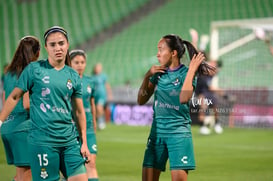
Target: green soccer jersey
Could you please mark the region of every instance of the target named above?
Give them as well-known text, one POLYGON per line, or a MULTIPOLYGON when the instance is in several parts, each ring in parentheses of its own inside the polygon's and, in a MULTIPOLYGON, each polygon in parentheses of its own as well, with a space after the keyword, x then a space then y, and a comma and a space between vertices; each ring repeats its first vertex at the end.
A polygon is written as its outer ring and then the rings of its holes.
POLYGON ((90 102, 92 97, 94 97, 94 86, 93 82, 90 77, 83 75, 82 80, 82 92, 83 104, 85 109, 86 119, 87 123, 86 126, 89 131, 94 131, 93 118, 93 116, 91 110, 91 104, 90 102))
POLYGON ((106 90, 105 85, 107 81, 107 77, 106 74, 102 73, 101 74, 95 75, 92 76, 92 79, 94 83, 95 87, 96 94, 94 95, 96 99, 101 98, 105 99, 106 101, 107 97, 107 93, 106 90))
POLYGON ((29 91, 30 95, 30 116, 32 124, 29 140, 31 142, 39 145, 52 146, 64 146, 74 144, 76 143, 76 132, 72 122, 72 112, 71 97, 82 98, 82 83, 78 73, 69 66, 65 66, 61 70, 57 70, 51 66, 47 60, 39 60, 41 61, 34 62, 28 65, 24 70, 18 80, 17 87, 23 90, 24 92, 29 91))
MULTIPOLYGON (((154 103, 153 107, 154 111, 153 120, 151 131, 151 135, 155 135, 168 136, 172 135, 173 136, 185 133, 191 132, 190 128, 191 128, 190 108, 188 103, 184 104, 180 104, 179 95, 187 73, 188 69, 186 66, 182 65, 177 68, 178 69, 172 70, 168 70, 164 73, 158 73, 152 76, 150 80, 155 86, 154 99, 154 103)), ((196 83, 196 79, 193 80, 193 86, 195 87, 196 83)))
MULTIPOLYGON (((28 130, 30 128, 30 124, 29 113, 24 109, 23 104, 23 98, 21 98, 16 106, 10 114, 2 126, 1 133, 3 134, 12 133, 20 131, 28 130)), ((5 99, 7 99, 7 98, 13 90, 14 89, 18 78, 16 74, 13 74, 9 72, 4 76, 4 83, 5 99)))

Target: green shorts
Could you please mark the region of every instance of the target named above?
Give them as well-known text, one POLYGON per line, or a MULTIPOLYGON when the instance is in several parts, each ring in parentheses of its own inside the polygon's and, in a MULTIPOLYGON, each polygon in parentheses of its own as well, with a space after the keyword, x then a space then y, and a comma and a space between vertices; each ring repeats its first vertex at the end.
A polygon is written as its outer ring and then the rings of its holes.
POLYGON ((97 154, 97 149, 96 136, 94 132, 91 132, 87 131, 87 142, 88 148, 91 154, 97 154))
POLYGON ((80 144, 62 147, 58 147, 42 146, 38 145, 30 144, 30 151, 31 159, 30 161, 33 181, 47 180, 58 181, 59 179, 59 171, 61 171, 64 177, 68 178, 75 175, 86 173, 84 162, 85 162, 80 153, 80 144))
POLYGON ((166 163, 169 158, 170 166, 170 170, 191 170, 195 169, 195 162, 193 146, 192 138, 190 133, 186 133, 185 136, 175 137, 158 137, 156 138, 149 136, 145 152, 143 164, 143 167, 148 168, 153 168, 158 169, 162 171, 165 171, 166 167, 166 163))
POLYGON ((96 105, 100 105, 105 106, 107 101, 106 98, 107 97, 96 96, 95 99, 95 103, 96 105))
POLYGON ((27 139, 28 135, 28 131, 19 131, 21 132, 17 132, 8 134, 2 134, 2 139, 5 150, 7 162, 8 164, 12 164, 16 166, 30 166, 30 159, 28 153, 28 143, 27 139))

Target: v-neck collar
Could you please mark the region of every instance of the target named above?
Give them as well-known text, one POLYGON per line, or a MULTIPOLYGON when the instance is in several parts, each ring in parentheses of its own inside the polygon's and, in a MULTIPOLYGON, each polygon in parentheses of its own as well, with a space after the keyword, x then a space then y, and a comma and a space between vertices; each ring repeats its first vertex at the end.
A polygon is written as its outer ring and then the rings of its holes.
POLYGON ((47 65, 48 67, 53 69, 58 72, 62 71, 65 67, 67 65, 64 65, 61 69, 57 69, 50 64, 48 58, 46 62, 47 62, 47 65))

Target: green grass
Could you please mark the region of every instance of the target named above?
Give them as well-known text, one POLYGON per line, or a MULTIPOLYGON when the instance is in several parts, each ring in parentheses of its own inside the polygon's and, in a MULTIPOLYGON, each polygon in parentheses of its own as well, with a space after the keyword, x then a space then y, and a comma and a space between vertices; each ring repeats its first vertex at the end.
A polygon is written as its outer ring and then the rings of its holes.
MULTIPOLYGON (((272 129, 252 129, 226 128, 221 136, 214 134, 207 136, 202 136, 198 134, 198 127, 193 126, 193 137, 197 167, 195 171, 191 171, 189 175, 189 181, 240 181, 244 180, 251 181, 258 181, 256 180, 267 181, 272 180, 273 176, 272 167, 273 169, 273 133, 272 129)), ((101 181, 137 181, 141 180, 142 161, 147 137, 149 133, 149 127, 142 127, 118 126, 110 124, 105 130, 97 132, 98 149, 97 162, 97 167, 101 181)), ((7 181, 11 179, 15 172, 13 166, 7 166, 2 143, 0 143, 0 175, 1 181, 7 181)), ((169 166, 167 163, 167 170, 161 174, 160 180, 171 180, 169 166)))

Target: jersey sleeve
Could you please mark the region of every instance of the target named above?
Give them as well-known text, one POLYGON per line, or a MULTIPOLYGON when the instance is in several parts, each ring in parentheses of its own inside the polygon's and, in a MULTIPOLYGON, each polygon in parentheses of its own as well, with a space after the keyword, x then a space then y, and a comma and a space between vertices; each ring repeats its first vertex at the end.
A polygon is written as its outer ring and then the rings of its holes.
POLYGON ((72 97, 77 98, 82 98, 82 93, 83 95, 82 90, 82 81, 78 74, 75 74, 75 83, 74 92, 72 96, 72 97))
POLYGON ((92 90, 91 93, 91 97, 94 98, 96 93, 95 84, 90 78, 91 90, 92 90))
POLYGON ((27 92, 31 87, 33 82, 32 78, 33 76, 33 72, 36 70, 33 70, 32 65, 34 64, 29 64, 23 71, 20 76, 16 84, 16 88, 17 87, 22 90, 24 91, 22 92, 27 92))
POLYGON ((154 85, 157 84, 158 78, 160 76, 159 73, 157 73, 155 74, 149 78, 150 82, 154 85))

